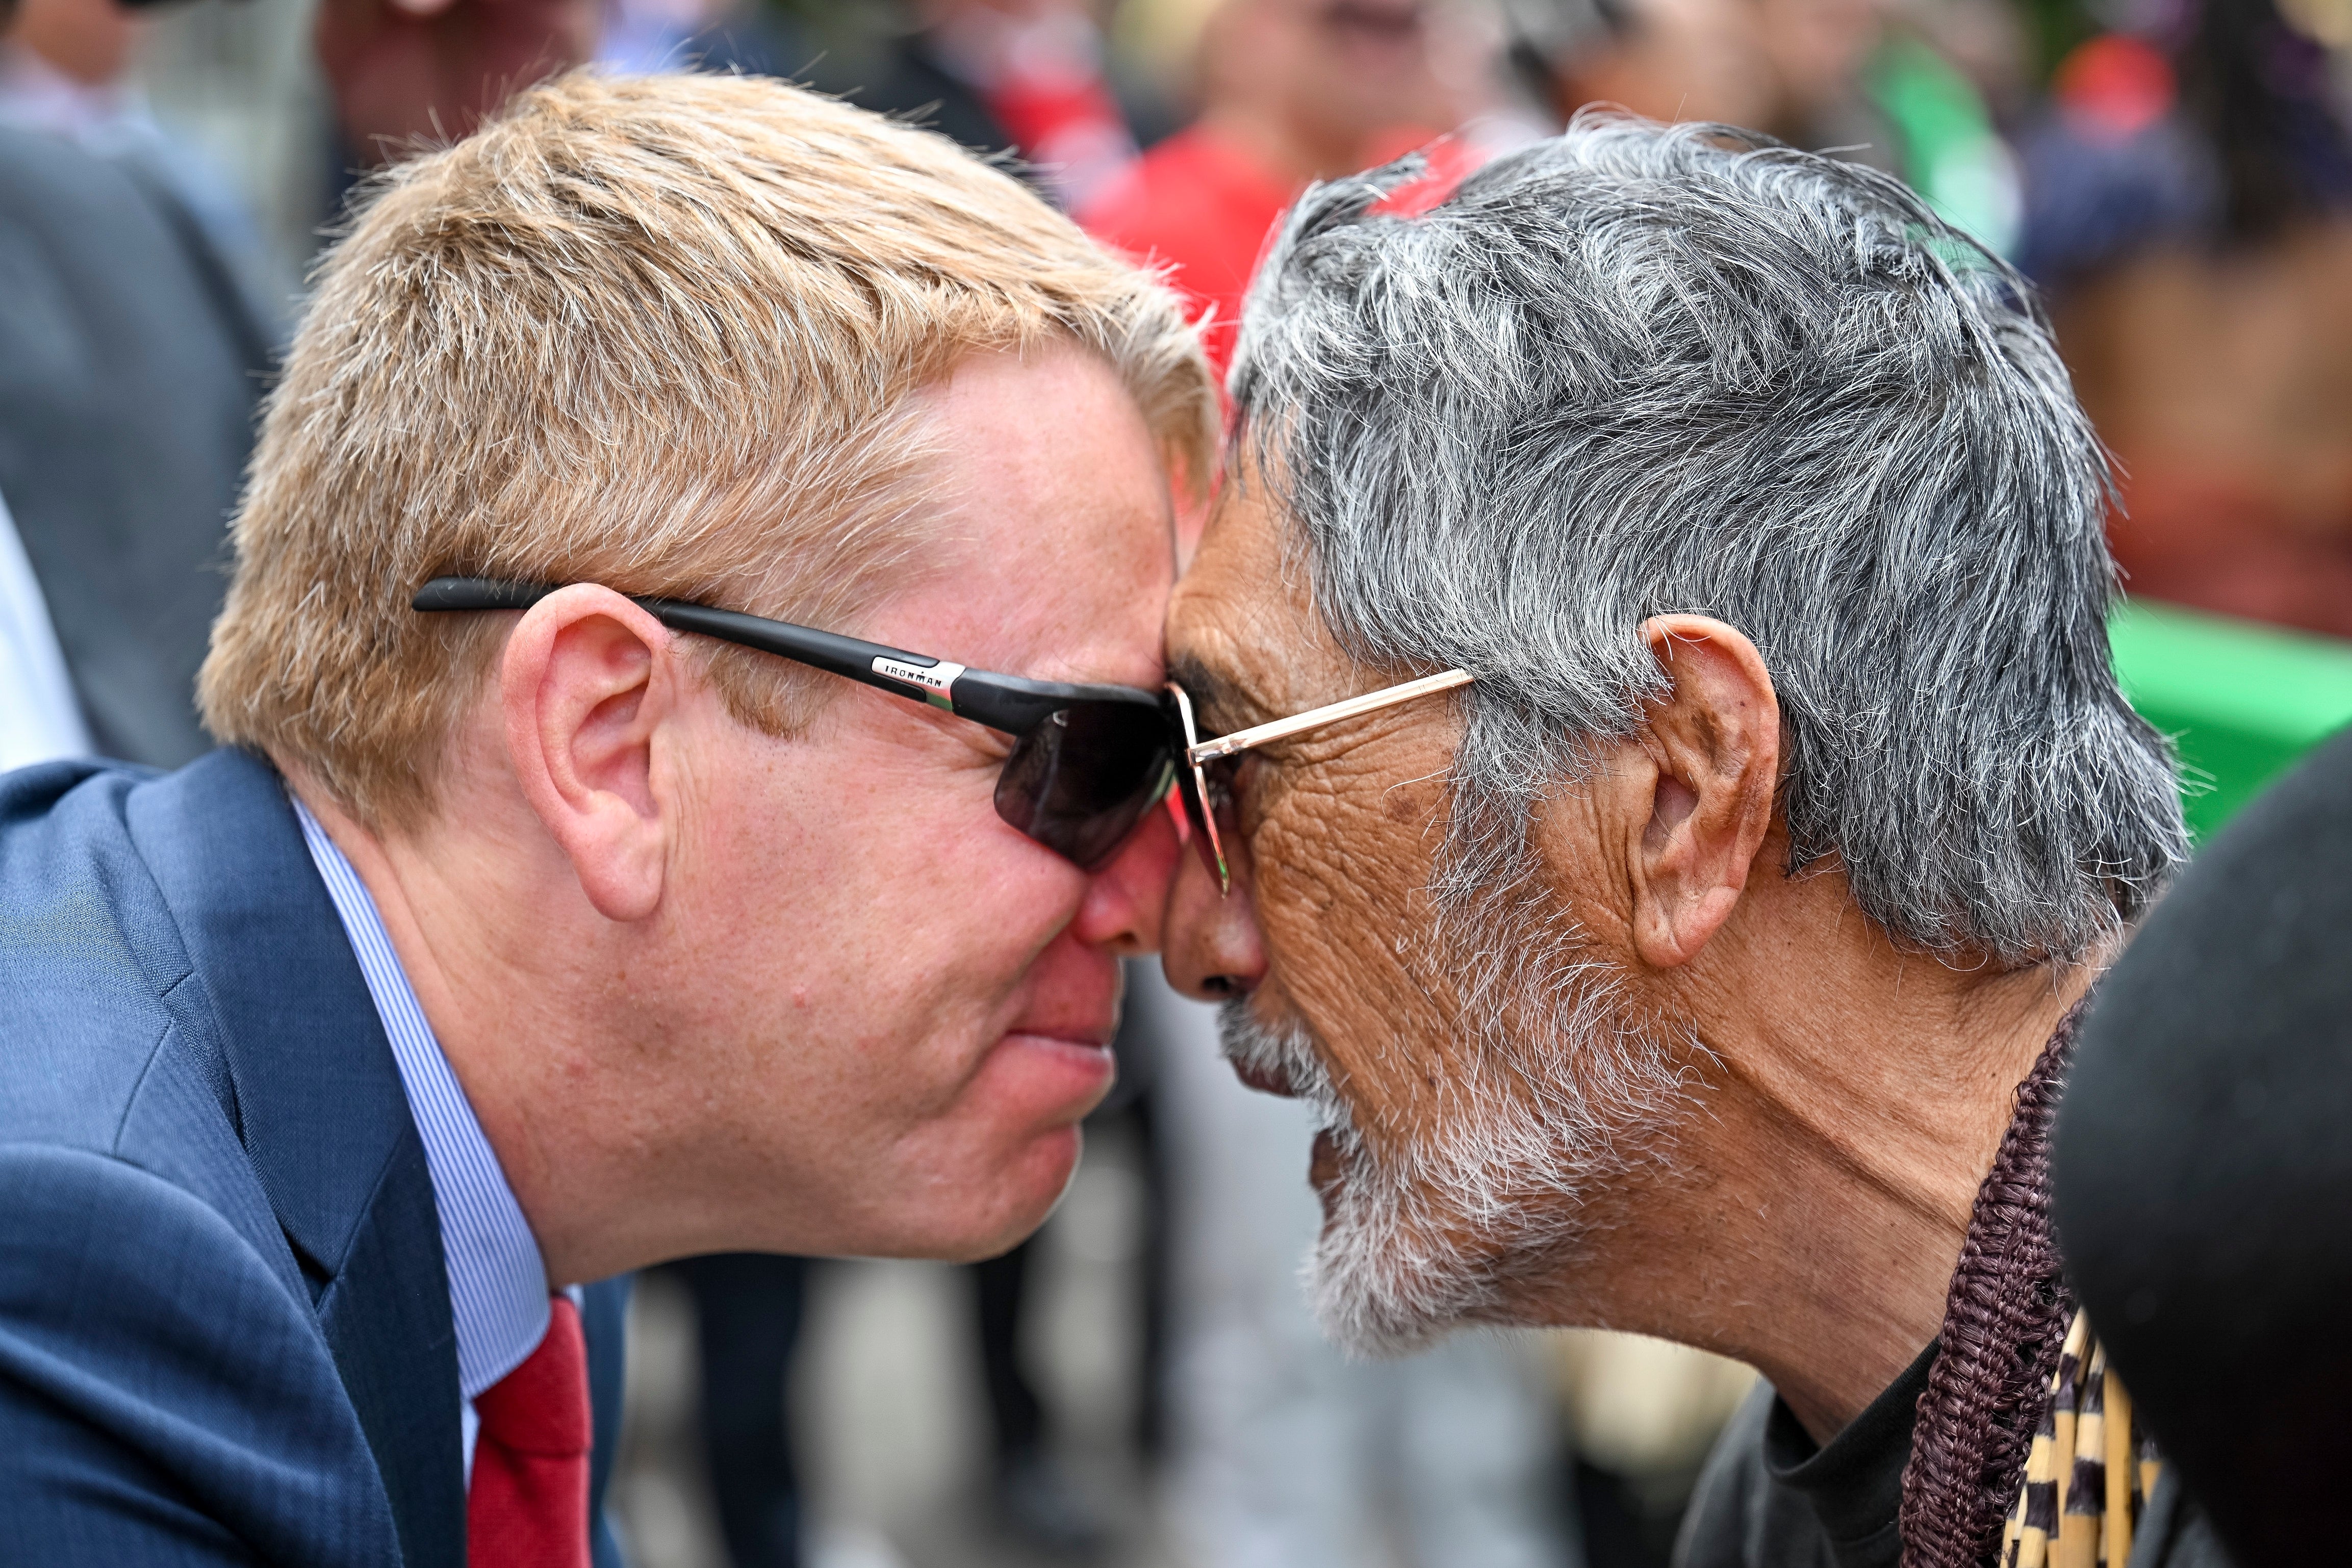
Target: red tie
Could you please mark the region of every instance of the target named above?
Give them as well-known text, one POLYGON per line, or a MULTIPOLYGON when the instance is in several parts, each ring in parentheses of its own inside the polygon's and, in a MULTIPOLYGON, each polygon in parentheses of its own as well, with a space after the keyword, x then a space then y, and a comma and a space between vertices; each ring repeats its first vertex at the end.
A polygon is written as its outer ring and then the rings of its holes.
POLYGON ((472 1568, 589 1568, 588 1500, 593 1427, 583 1335, 577 1309, 567 1296, 553 1295, 546 1335, 530 1356, 475 1401, 479 1422, 468 1499, 468 1562, 472 1568))

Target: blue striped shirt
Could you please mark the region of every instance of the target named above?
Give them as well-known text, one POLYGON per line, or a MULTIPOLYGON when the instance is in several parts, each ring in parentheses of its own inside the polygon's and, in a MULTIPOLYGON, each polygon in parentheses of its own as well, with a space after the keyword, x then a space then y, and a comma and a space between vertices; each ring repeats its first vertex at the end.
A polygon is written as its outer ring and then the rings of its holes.
POLYGON ((454 1322, 462 1406, 462 1447, 468 1480, 478 1423, 473 1401, 524 1360, 542 1340, 550 1320, 549 1287, 541 1252, 501 1167, 410 986, 367 887, 309 810, 297 798, 293 803, 313 860, 337 911, 385 1030, 423 1145, 436 1207, 454 1322))

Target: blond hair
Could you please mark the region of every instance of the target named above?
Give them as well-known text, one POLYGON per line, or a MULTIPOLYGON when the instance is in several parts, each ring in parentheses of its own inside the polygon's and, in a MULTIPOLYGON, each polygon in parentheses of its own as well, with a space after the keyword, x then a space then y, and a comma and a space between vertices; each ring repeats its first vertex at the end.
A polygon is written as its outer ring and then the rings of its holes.
MULTIPOLYGON (((613 77, 583 71, 533 88, 467 140, 393 169, 320 270, 316 294, 268 408, 235 536, 236 574, 200 679, 200 706, 214 735, 294 764, 371 826, 412 824, 428 814, 453 728, 478 689, 502 627, 488 617, 422 615, 408 609, 416 587, 441 573, 601 583, 831 626, 871 605, 920 552, 922 519, 914 499, 925 453, 911 398, 969 353, 1074 343, 1102 357, 1129 390, 1178 476, 1203 483, 1213 449, 1216 394, 1178 301, 1160 284, 1110 256, 1013 180, 936 137, 780 83, 715 76, 613 77)), ((822 677, 715 643, 703 655, 731 711, 769 733, 789 733, 814 711, 822 677)))

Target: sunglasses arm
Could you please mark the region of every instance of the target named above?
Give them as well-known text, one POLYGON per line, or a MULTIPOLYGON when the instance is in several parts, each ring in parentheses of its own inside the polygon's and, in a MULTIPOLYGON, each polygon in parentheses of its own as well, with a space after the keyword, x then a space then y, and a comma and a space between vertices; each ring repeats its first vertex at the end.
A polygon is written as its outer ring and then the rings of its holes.
MULTIPOLYGON (((852 638, 733 612, 661 598, 628 596, 671 630, 706 635, 772 654, 901 695, 913 695, 942 709, 955 710, 952 691, 964 666, 852 638)), ((412 600, 412 608, 419 612, 449 611, 526 610, 556 591, 555 586, 444 577, 426 583, 412 600)))
MULTIPOLYGON (((1009 735, 1024 735, 1071 702, 1107 697, 1135 701, 1141 695, 1124 688, 1081 686, 1002 675, 868 642, 748 614, 664 598, 629 596, 667 627, 751 648, 940 708, 1009 735)), ((417 612, 526 610, 556 591, 556 586, 443 576, 427 582, 411 600, 417 612)))

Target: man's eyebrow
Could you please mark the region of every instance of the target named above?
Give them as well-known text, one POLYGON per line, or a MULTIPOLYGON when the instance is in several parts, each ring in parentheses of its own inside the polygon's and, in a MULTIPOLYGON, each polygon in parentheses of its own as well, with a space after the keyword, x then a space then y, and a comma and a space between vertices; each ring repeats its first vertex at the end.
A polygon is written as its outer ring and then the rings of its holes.
POLYGON ((1183 688, 1192 700, 1196 714, 1204 715, 1218 710, 1231 696, 1231 686, 1190 653, 1176 655, 1169 661, 1169 677, 1183 688))

